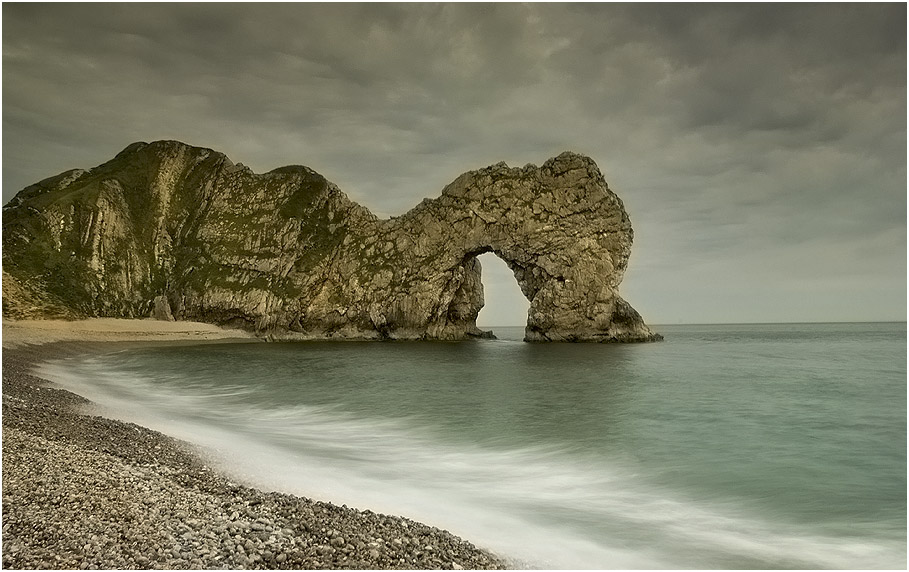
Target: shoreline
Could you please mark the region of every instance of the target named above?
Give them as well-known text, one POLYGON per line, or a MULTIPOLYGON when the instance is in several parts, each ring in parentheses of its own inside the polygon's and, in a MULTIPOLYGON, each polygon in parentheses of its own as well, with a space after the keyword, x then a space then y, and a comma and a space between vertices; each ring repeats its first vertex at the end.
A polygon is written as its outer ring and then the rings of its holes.
POLYGON ((140 426, 93 415, 89 401, 30 373, 40 361, 117 347, 167 343, 256 342, 250 335, 205 324, 135 320, 94 319, 75 322, 4 320, 2 365, 3 401, 3 568, 46 568, 69 569, 103 568, 218 569, 503 569, 506 561, 443 530, 400 517, 379 514, 283 493, 263 491, 233 482, 210 468, 190 444, 140 426))

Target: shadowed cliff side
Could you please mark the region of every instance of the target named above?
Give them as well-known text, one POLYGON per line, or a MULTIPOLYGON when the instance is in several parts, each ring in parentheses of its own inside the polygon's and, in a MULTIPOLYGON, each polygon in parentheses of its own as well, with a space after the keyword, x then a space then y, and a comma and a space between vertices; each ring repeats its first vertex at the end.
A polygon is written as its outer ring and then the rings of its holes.
POLYGON ((381 221, 313 170, 295 165, 258 175, 214 151, 171 141, 131 144, 112 160, 89 171, 72 170, 25 188, 3 210, 3 312, 5 317, 148 317, 204 321, 283 338, 459 339, 483 335, 474 322, 484 302, 478 254, 493 251, 509 265, 530 304, 526 334, 528 341, 647 341, 659 339, 618 292, 632 243, 632 229, 620 199, 610 191, 593 160, 567 152, 537 167, 510 168, 503 163, 461 175, 434 200, 428 199, 404 215, 381 221))

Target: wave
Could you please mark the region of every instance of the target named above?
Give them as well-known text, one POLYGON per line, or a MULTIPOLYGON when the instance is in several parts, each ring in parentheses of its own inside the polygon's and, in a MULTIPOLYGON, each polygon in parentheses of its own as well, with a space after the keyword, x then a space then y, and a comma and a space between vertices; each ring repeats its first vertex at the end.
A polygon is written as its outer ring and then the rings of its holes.
POLYGON ((38 374, 94 401, 111 417, 135 422, 199 445, 211 464, 231 477, 261 488, 312 497, 363 509, 401 515, 448 530, 512 560, 515 567, 575 569, 760 568, 905 568, 905 541, 878 537, 873 534, 834 535, 752 512, 748 507, 697 499, 650 484, 631 459, 603 458, 554 446, 518 447, 485 443, 470 445, 446 443, 437 438, 436 430, 419 417, 363 418, 336 406, 316 406, 297 403, 262 405, 244 383, 219 385, 200 379, 171 379, 167 384, 153 375, 113 368, 105 358, 87 358, 42 364, 38 374))

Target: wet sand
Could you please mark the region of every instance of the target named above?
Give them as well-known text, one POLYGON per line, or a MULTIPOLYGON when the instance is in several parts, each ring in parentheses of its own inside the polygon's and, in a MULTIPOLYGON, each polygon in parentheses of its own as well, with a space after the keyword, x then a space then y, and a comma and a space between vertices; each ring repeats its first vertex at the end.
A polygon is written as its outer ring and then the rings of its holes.
POLYGON ((207 466, 191 445, 139 426, 95 416, 88 401, 31 374, 32 366, 44 360, 109 349, 113 346, 168 342, 195 343, 226 339, 259 343, 247 334, 197 323, 99 319, 74 322, 52 321, 4 321, 2 367, 3 401, 3 496, 3 568, 112 569, 234 569, 238 568, 299 569, 479 569, 507 567, 504 561, 447 532, 400 517, 388 516, 281 493, 265 492, 230 481, 207 466))

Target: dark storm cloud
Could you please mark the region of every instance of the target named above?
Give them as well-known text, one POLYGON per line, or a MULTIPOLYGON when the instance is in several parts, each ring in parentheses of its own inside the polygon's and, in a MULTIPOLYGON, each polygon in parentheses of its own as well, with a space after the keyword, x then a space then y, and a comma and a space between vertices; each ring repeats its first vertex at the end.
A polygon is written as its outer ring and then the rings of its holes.
MULTIPOLYGON (((133 141, 172 138, 220 150, 259 171, 294 163, 309 164, 379 214, 398 214, 437 192, 461 172, 506 159, 511 164, 538 163, 568 148, 593 156, 627 206, 636 229, 636 244, 625 290, 633 304, 657 320, 781 319, 804 303, 788 285, 797 277, 831 294, 816 298, 830 300, 876 292, 865 304, 866 318, 905 316, 906 224, 906 5, 897 4, 228 4, 3 4, 3 201, 26 185, 70 167, 93 167, 133 141), (739 304, 712 307, 710 302, 732 296, 739 304), (767 316, 777 298, 778 313, 767 316)), ((836 318, 825 305, 803 319, 836 318)))

